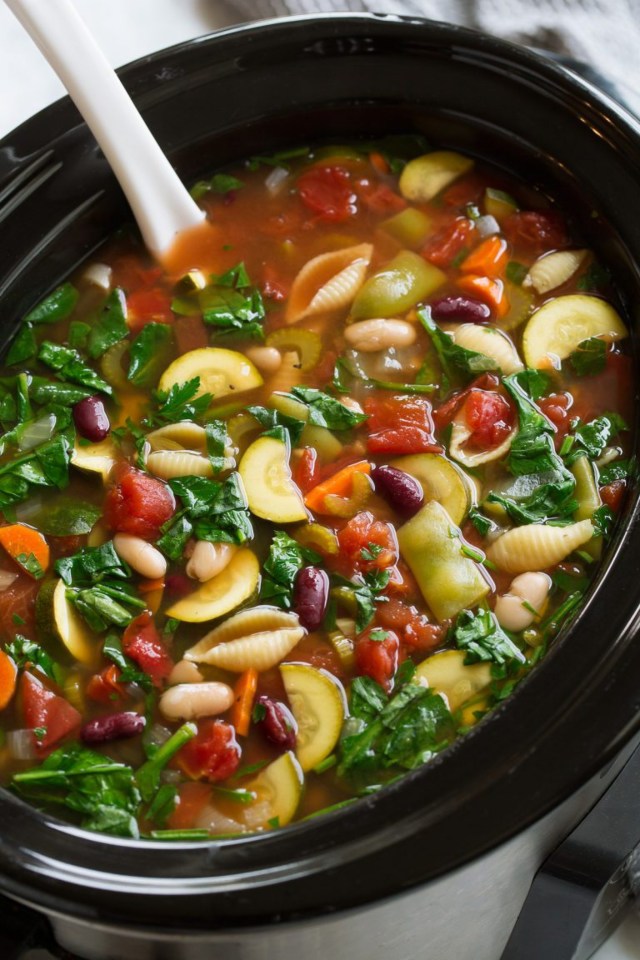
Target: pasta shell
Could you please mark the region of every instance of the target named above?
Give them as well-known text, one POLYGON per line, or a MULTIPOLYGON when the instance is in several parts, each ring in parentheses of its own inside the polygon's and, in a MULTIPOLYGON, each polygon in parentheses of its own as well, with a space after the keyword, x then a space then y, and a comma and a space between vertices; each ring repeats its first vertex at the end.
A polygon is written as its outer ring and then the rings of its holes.
POLYGON ((501 459, 507 454, 518 431, 516 427, 499 446, 487 451, 479 451, 475 453, 466 452, 464 447, 470 437, 472 432, 465 424, 453 421, 449 447, 449 456, 467 468, 473 468, 485 463, 501 459))
POLYGON ((594 529, 590 520, 587 519, 562 527, 534 523, 511 529, 495 540, 487 550, 487 558, 503 571, 516 574, 531 571, 542 571, 562 561, 575 550, 587 543, 593 537, 594 529))
POLYGON ((269 380, 269 387, 272 392, 278 392, 287 393, 294 387, 300 385, 304 378, 303 378, 301 361, 297 351, 292 350, 287 352, 283 355, 281 365, 269 380))
POLYGON ((294 323, 306 317, 339 309, 350 305, 363 283, 373 250, 373 245, 364 243, 340 250, 319 255, 307 263, 300 271, 293 282, 286 311, 286 319, 288 323, 294 323))
POLYGON ((293 650, 305 633, 303 627, 296 627, 257 633, 218 644, 198 658, 199 662, 210 664, 234 672, 241 672, 252 667, 262 672, 276 665, 293 650))
POLYGON ((211 649, 214 645, 244 637, 260 632, 289 628, 295 628, 299 626, 299 621, 296 614, 287 612, 276 607, 267 605, 262 605, 241 610, 210 631, 196 644, 185 653, 185 659, 197 660, 211 649))
POLYGON ((533 287, 538 293, 543 294, 565 283, 578 269, 588 254, 588 250, 565 250, 557 251, 544 255, 533 264, 523 282, 524 287, 533 287))
POLYGON ((455 329, 453 337, 455 343, 459 346, 482 354, 495 360, 504 374, 508 375, 522 370, 524 366, 515 347, 509 338, 497 328, 470 323, 464 323, 455 329))
POLYGON ((183 450, 159 450, 149 454, 146 461, 146 465, 149 472, 156 476, 166 480, 181 476, 197 476, 210 477, 214 474, 210 461, 205 457, 199 454, 183 450))
POLYGON ((152 451, 182 449, 194 451, 204 451, 206 446, 206 436, 205 429, 192 421, 182 421, 167 425, 153 431, 147 435, 147 440, 151 446, 152 451))

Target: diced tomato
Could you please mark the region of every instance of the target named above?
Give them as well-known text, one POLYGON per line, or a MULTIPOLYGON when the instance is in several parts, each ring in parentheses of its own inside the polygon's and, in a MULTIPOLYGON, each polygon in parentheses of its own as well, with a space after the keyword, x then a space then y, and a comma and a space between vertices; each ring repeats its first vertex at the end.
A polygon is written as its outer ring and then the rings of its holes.
POLYGON ((369 432, 368 449, 371 453, 384 453, 397 455, 424 452, 442 452, 442 447, 436 443, 433 434, 434 427, 431 415, 431 403, 422 397, 389 395, 382 397, 371 397, 366 400, 364 409, 368 416, 367 427, 369 432))
POLYGON ((395 563, 398 557, 398 546, 394 530, 391 524, 376 519, 372 513, 367 511, 356 514, 337 534, 342 559, 346 559, 353 569, 364 572, 386 568, 395 563))
POLYGON ((352 186, 349 171, 339 166, 315 166, 298 177, 297 186, 300 197, 305 206, 318 215, 319 219, 329 222, 340 222, 346 220, 357 212, 357 198, 352 186))
POLYGON ((559 394, 553 394, 538 401, 539 408, 552 423, 556 429, 554 440, 556 448, 559 448, 568 432, 571 418, 570 410, 572 406, 573 400, 572 396, 566 392, 559 394))
POLYGON ((484 193, 485 187, 484 179, 474 173, 462 177, 456 181, 442 193, 442 202, 445 206, 456 207, 460 207, 465 206, 470 203, 476 203, 484 193))
POLYGON ((169 323, 173 322, 173 313, 171 309, 171 297, 157 286, 153 288, 137 290, 127 296, 127 324, 132 331, 137 331, 150 322, 158 322, 169 323))
POLYGON ((194 827, 198 818, 212 798, 212 788, 205 783, 197 781, 188 781, 178 786, 177 800, 175 808, 167 820, 167 827, 176 830, 190 829, 194 827))
POLYGON ((357 639, 355 647, 356 666, 359 674, 371 677, 388 692, 391 690, 398 664, 400 643, 397 634, 391 630, 384 630, 379 627, 371 627, 357 639))
POLYGON ((470 393, 464 405, 464 415, 467 425, 472 432, 468 441, 469 445, 482 450, 492 449, 504 441, 511 431, 514 423, 514 411, 510 404, 500 394, 488 391, 474 389, 470 393))
POLYGON ((387 630, 393 630, 398 636, 402 644, 411 650, 418 650, 422 652, 428 652, 435 649, 443 644, 446 629, 443 625, 430 623, 425 615, 419 613, 416 607, 407 604, 395 598, 389 598, 387 602, 378 604, 376 615, 376 624, 387 630))
POLYGON ((120 674, 118 667, 114 663, 99 673, 92 676, 89 681, 86 688, 86 694, 88 698, 97 702, 107 705, 113 703, 114 701, 127 699, 124 687, 118 681, 120 674))
POLYGON ((113 531, 129 533, 147 540, 154 540, 158 538, 161 526, 173 516, 175 509, 175 500, 171 489, 163 482, 127 464, 122 464, 118 471, 115 484, 106 493, 104 512, 104 522, 113 531))
POLYGON ((398 212, 407 206, 406 200, 386 184, 382 183, 372 183, 367 179, 357 181, 356 186, 358 196, 367 207, 375 213, 384 215, 398 212))
POLYGON ((209 344, 209 337, 203 321, 200 316, 180 316, 176 318, 174 326, 174 333, 176 341, 177 351, 179 355, 189 352, 195 349, 206 348, 209 344))
POLYGON ((547 251, 566 246, 569 241, 564 222, 560 214, 555 211, 520 211, 512 213, 504 220, 502 227, 507 240, 522 252, 526 252, 532 255, 539 255, 547 251))
POLYGON ((319 482, 318 477, 318 462, 317 451, 312 447, 305 447, 298 458, 293 465, 292 474, 294 482, 302 493, 305 494, 319 482))
POLYGON ((222 781, 233 775, 238 768, 241 756, 241 749, 236 740, 234 727, 224 721, 208 719, 199 722, 197 735, 193 739, 183 746, 176 756, 176 761, 181 770, 190 778, 196 780, 204 779, 210 782, 222 781))
POLYGON ((24 726, 38 733, 34 735, 34 742, 38 750, 45 750, 80 727, 82 720, 81 714, 63 697, 57 694, 47 687, 37 677, 24 670, 20 682, 20 693, 24 726))
POLYGON ((172 671, 174 664, 173 660, 158 633, 152 616, 149 611, 144 611, 129 624, 123 635, 122 644, 123 652, 137 664, 143 672, 150 676, 155 686, 159 688, 172 671))
POLYGON ((445 268, 451 265, 456 256, 461 252, 472 235, 475 228, 473 222, 464 217, 458 217, 431 237, 421 252, 423 257, 438 267, 445 268))
POLYGON ((18 633, 32 638, 35 630, 35 600, 41 583, 24 574, 20 574, 11 585, 0 593, 0 637, 4 640, 13 640, 18 633))
POLYGON ((600 488, 600 495, 603 503, 610 507, 614 512, 618 512, 622 504, 626 488, 626 482, 624 479, 611 481, 613 482, 600 488))
POLYGON ((453 419, 472 390, 477 389, 495 391, 499 385, 499 378, 492 374, 483 374, 471 383, 471 385, 465 389, 456 393, 437 408, 433 410, 433 417, 436 427, 440 430, 444 429, 453 419))
POLYGON ((290 284, 285 281, 278 273, 274 266, 270 264, 263 264, 263 271, 262 292, 265 298, 275 301, 283 301, 288 295, 290 284))

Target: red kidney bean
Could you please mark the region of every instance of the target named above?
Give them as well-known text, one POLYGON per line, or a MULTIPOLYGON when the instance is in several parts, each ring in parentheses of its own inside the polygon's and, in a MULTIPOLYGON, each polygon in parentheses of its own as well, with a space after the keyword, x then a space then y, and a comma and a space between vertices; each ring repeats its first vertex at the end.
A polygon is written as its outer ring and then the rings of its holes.
POLYGON ((90 396, 76 403, 73 408, 73 416, 76 428, 82 437, 92 442, 98 442, 106 438, 110 431, 110 422, 102 400, 97 396, 90 396))
POLYGON ((430 305, 433 319, 437 321, 450 321, 478 323, 485 322, 490 319, 491 311, 488 305, 479 300, 464 296, 445 296, 437 300, 430 305))
POLYGON ((310 631, 315 631, 321 626, 328 601, 329 589, 329 580, 327 574, 317 567, 308 566, 299 571, 295 581, 293 595, 293 608, 298 615, 301 625, 310 631))
POLYGON ((256 700, 254 710, 261 717, 257 724, 268 739, 285 750, 294 749, 296 744, 297 724, 290 710, 282 702, 274 700, 266 695, 260 695, 256 700))
POLYGON ((103 743, 117 739, 133 737, 141 733, 145 727, 146 721, 144 716, 133 712, 119 712, 92 720, 83 726, 80 732, 81 739, 88 744, 103 743))
POLYGON ((377 492, 401 515, 408 518, 414 515, 422 505, 424 498, 424 494, 420 483, 413 477, 401 470, 387 465, 373 467, 371 474, 377 492))

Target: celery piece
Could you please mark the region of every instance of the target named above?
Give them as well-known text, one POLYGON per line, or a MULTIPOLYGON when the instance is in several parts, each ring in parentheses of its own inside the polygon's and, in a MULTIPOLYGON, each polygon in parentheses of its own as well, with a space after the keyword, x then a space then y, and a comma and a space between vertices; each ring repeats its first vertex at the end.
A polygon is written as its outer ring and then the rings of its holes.
MULTIPOLYGON (((592 464, 587 455, 583 455, 578 457, 570 468, 576 482, 573 495, 579 506, 573 515, 575 521, 591 519, 596 511, 602 504, 592 464)), ((599 559, 602 551, 602 536, 595 537, 584 546, 584 550, 594 559, 599 559)))
POLYGON ((512 196, 500 190, 489 187, 485 190, 483 207, 485 214, 493 216, 500 223, 507 217, 518 210, 518 205, 512 196))
POLYGON ((412 207, 408 207, 381 223, 381 228, 403 246, 413 249, 420 247, 430 232, 432 225, 430 218, 420 211, 412 207))
POLYGON ((489 584, 478 564, 464 555, 461 534, 442 505, 436 501, 430 501, 410 520, 398 530, 398 541, 402 557, 411 569, 417 581, 424 598, 438 620, 442 621, 456 616, 461 610, 473 607, 489 593, 489 584))
POLYGON ((393 260, 367 280, 355 298, 352 308, 352 318, 361 319, 379 317, 392 317, 405 312, 416 304, 432 295, 446 280, 445 274, 432 264, 426 261, 413 251, 405 250, 399 252, 393 260))

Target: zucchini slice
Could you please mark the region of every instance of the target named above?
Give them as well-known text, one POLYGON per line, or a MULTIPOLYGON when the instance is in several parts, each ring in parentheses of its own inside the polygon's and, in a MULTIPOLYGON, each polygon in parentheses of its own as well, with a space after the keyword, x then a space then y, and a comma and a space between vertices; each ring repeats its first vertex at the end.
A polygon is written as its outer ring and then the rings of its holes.
POLYGON ((461 470, 441 455, 425 453, 400 457, 392 461, 390 465, 405 472, 416 479, 422 486, 426 501, 434 500, 440 502, 456 525, 460 525, 475 499, 474 492, 469 481, 461 470))
POLYGON ((353 319, 364 319, 394 317, 404 313, 416 304, 432 295, 446 280, 446 275, 438 268, 411 250, 402 250, 386 266, 379 270, 364 283, 353 301, 351 315, 353 319))
MULTIPOLYGON (((256 778, 245 785, 247 790, 253 792, 256 796, 255 804, 259 807, 267 806, 269 814, 262 826, 267 827, 271 825, 269 821, 277 821, 277 826, 282 827, 289 823, 295 814, 300 802, 304 778, 299 765, 292 751, 288 751, 263 769, 256 778)), ((249 821, 252 807, 248 807, 244 820, 249 821)), ((259 825, 251 823, 252 828, 259 825)))
POLYGON ((260 567, 256 557, 251 550, 245 548, 237 551, 225 569, 216 576, 204 583, 192 593, 178 601, 166 610, 166 615, 184 622, 199 623, 215 619, 229 613, 251 598, 257 589, 259 581, 260 567))
POLYGON ((522 344, 526 366, 534 368, 554 366, 574 352, 582 341, 598 337, 610 342, 625 338, 628 334, 626 327, 616 310, 605 301, 597 297, 583 294, 573 294, 555 298, 542 306, 530 318, 524 331, 522 344))
POLYGON ((45 638, 63 646, 74 662, 79 662, 87 666, 95 667, 100 656, 100 648, 66 596, 66 585, 62 579, 48 581, 40 588, 36 602, 36 621, 39 633, 45 638))
POLYGON ((239 473, 244 485, 249 507, 254 515, 275 523, 289 523, 308 519, 308 515, 301 496, 292 479, 288 459, 288 449, 285 443, 273 437, 261 437, 250 445, 243 456, 239 466, 239 473))
POLYGON ((305 772, 315 767, 331 753, 338 741, 346 713, 346 698, 343 690, 330 674, 323 670, 301 663, 286 663, 279 668, 294 717, 298 726, 296 741, 296 755, 301 767, 305 772))
POLYGON ((434 151, 409 161, 404 168, 400 177, 399 185, 402 195, 409 200, 421 202, 429 201, 455 180, 473 168, 473 160, 455 152, 449 151, 434 151))
POLYGON ((461 705, 488 687, 492 679, 490 664, 484 662, 465 665, 466 652, 459 650, 447 650, 432 655, 418 665, 415 676, 416 679, 427 683, 430 688, 446 697, 451 712, 455 712, 461 705))
POLYGON ((82 445, 76 439, 71 458, 71 464, 81 471, 99 474, 104 482, 106 483, 118 456, 114 442, 110 437, 97 443, 82 445))
POLYGON ((173 385, 186 383, 196 377, 201 378, 197 396, 210 392, 217 399, 232 393, 236 394, 254 389, 262 385, 263 379, 255 366, 249 359, 239 352, 222 348, 204 347, 187 352, 172 362, 163 373, 158 384, 158 389, 163 392, 168 392, 173 385))

